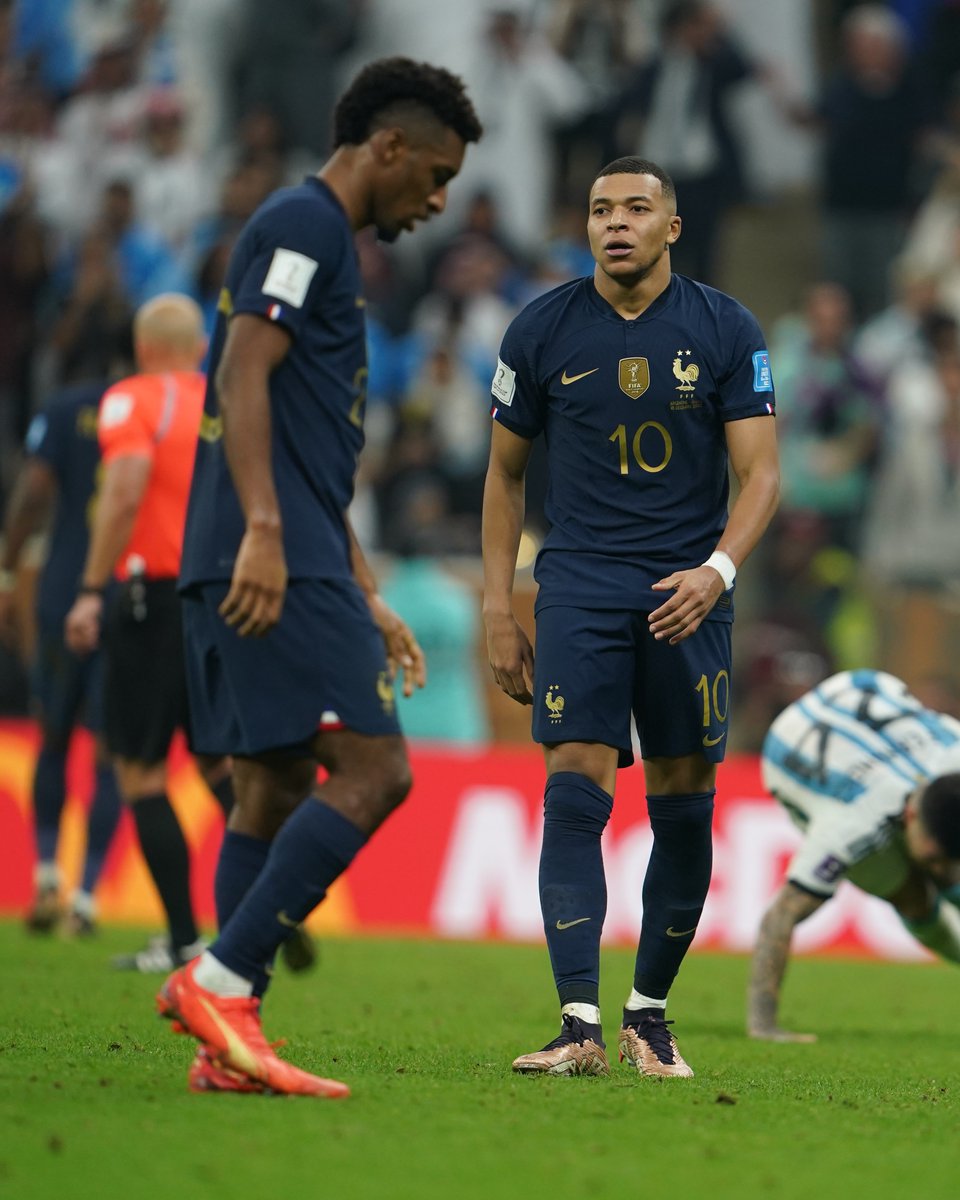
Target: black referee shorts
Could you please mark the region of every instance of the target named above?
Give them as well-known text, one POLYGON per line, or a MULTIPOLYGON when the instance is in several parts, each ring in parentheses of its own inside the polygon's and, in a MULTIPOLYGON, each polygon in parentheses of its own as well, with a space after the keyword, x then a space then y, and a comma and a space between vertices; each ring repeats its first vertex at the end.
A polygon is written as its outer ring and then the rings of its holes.
POLYGON ((121 586, 109 603, 104 625, 104 735, 110 754, 152 765, 165 761, 175 730, 187 727, 187 701, 180 602, 175 579, 138 580, 121 586))

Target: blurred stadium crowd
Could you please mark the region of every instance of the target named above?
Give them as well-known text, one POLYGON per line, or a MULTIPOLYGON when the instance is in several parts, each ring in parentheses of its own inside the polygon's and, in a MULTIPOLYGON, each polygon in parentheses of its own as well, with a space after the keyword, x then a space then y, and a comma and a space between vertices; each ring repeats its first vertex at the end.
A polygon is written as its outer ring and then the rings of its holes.
MULTIPOLYGON (((586 190, 604 161, 635 152, 661 163, 675 178, 684 228, 673 269, 733 292, 761 317, 769 340, 778 400, 784 483, 782 514, 744 582, 737 744, 750 748, 782 705, 835 668, 886 665, 916 686, 938 687, 933 706, 953 712, 960 704, 951 644, 960 595, 960 7, 958 0, 891 0, 889 4, 802 0, 282 0, 0 0, 0 490, 8 495, 29 417, 60 387, 126 370, 131 313, 150 296, 175 289, 195 296, 212 322, 227 257, 239 229, 268 192, 319 167, 328 151, 332 98, 361 63, 392 51, 437 61, 463 74, 486 130, 437 225, 393 246, 361 241, 371 341, 367 444, 353 517, 362 542, 401 563, 394 584, 435 628, 421 639, 442 660, 445 629, 451 631, 450 688, 460 661, 476 659, 476 621, 460 583, 442 600, 450 556, 477 556, 490 382, 502 332, 519 308, 543 290, 593 269, 584 234, 586 190)), ((542 529, 543 470, 533 462, 528 501, 531 545, 542 529)), ((436 718, 479 711, 466 698, 450 704, 438 679, 436 718)))

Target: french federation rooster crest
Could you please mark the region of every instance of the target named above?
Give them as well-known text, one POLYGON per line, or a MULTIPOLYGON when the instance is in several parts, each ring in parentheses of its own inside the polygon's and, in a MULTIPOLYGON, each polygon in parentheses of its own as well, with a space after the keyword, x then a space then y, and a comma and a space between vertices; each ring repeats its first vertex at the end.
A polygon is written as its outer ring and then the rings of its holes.
POLYGON ((674 377, 678 379, 680 383, 676 390, 683 392, 692 392, 700 372, 697 364, 691 363, 685 367, 682 364, 682 354, 690 355, 690 350, 678 351, 677 356, 673 361, 672 368, 674 377))
POLYGON ((558 685, 551 685, 548 689, 545 696, 545 704, 550 713, 550 718, 552 722, 559 722, 562 717, 565 701, 562 695, 553 693, 558 692, 558 685))

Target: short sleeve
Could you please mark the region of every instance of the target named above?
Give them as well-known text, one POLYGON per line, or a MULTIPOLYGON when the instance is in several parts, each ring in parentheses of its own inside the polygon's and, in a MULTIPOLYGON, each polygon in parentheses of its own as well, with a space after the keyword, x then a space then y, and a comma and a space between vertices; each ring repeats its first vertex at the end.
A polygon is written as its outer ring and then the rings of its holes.
POLYGON ((98 436, 103 461, 107 463, 121 456, 129 456, 153 458, 155 451, 155 436, 146 409, 145 398, 123 381, 106 392, 101 401, 98 422, 98 436))
POLYGON ((241 279, 235 284, 231 311, 255 314, 280 324, 296 338, 307 319, 324 284, 329 278, 345 251, 343 220, 336 214, 307 201, 292 200, 275 208, 253 231, 254 249, 241 279))
POLYGON ((789 865, 786 875, 791 882, 816 895, 831 896, 852 867, 880 851, 889 844, 892 834, 888 820, 878 820, 866 812, 859 813, 854 805, 841 816, 822 816, 810 823, 803 840, 789 865))
POLYGON ((521 314, 508 328, 503 338, 491 387, 492 406, 491 414, 494 419, 517 435, 531 440, 537 437, 543 428, 545 417, 545 396, 537 380, 534 366, 535 350, 521 314))
POLYGON ((27 455, 40 459, 52 467, 55 471, 59 471, 63 464, 65 445, 63 434, 62 421, 57 420, 55 412, 45 411, 35 415, 31 421, 25 437, 24 448, 27 455))
POLYGON ((736 420, 755 416, 775 414, 775 394, 769 354, 756 319, 743 306, 737 305, 729 315, 728 330, 725 337, 730 349, 725 367, 718 380, 722 420, 736 420))

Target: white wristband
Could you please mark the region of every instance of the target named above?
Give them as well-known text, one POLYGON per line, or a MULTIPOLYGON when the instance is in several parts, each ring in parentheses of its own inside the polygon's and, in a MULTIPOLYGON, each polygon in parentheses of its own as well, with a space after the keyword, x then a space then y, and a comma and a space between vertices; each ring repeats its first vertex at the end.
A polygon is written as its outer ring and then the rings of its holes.
POLYGON ((733 586, 736 576, 736 567, 732 560, 725 552, 715 550, 702 565, 714 568, 721 576, 725 591, 729 591, 733 586))

